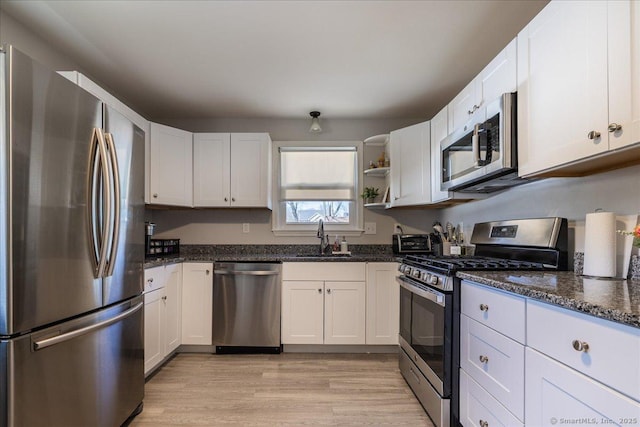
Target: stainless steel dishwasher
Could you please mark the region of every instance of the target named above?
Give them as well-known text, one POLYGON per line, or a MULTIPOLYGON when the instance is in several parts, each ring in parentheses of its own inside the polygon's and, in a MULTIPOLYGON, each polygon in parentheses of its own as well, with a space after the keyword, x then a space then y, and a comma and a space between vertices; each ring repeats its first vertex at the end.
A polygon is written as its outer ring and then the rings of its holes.
POLYGON ((215 264, 214 271, 213 300, 213 343, 216 348, 216 353, 279 353, 281 348, 280 339, 281 293, 281 264, 271 263, 256 263, 224 262, 215 264))

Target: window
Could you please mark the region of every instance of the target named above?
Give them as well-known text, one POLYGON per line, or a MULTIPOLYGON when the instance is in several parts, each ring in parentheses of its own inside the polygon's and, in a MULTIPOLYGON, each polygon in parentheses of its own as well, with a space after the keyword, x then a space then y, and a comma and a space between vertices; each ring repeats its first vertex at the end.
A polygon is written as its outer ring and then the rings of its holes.
POLYGON ((274 232, 286 234, 305 234, 315 233, 318 221, 322 219, 325 224, 325 231, 341 233, 361 231, 361 209, 358 197, 359 191, 359 166, 362 149, 360 142, 280 142, 276 142, 275 147, 276 166, 277 198, 274 204, 274 232))

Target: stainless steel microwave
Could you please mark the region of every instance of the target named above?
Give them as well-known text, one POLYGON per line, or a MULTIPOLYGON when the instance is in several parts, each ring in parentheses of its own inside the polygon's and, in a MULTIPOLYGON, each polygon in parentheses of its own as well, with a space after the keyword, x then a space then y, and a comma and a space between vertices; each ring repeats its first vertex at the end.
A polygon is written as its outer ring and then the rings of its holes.
POLYGON ((517 130, 516 93, 506 93, 486 106, 486 121, 475 123, 471 122, 462 128, 457 130, 441 141, 441 190, 474 193, 489 193, 527 182, 517 176, 517 130))

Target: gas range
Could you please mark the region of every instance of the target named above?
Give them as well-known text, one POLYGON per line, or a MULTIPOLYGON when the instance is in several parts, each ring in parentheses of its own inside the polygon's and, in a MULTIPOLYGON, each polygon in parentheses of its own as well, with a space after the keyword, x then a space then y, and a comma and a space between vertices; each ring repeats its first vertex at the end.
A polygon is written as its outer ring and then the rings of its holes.
POLYGON ((492 271, 499 270, 542 270, 546 269, 544 264, 540 262, 524 261, 481 256, 439 256, 417 255, 408 255, 403 258, 402 263, 399 268, 399 271, 406 276, 414 279, 417 281, 444 291, 452 291, 454 282, 453 278, 457 271, 467 270, 488 270, 492 271))
POLYGON ((540 218, 489 222, 475 224, 471 240, 475 247, 475 256, 436 256, 425 254, 405 256, 399 268, 400 302, 400 328, 399 341, 401 349, 399 363, 400 371, 437 427, 459 426, 459 379, 458 375, 460 355, 460 279, 455 276, 458 271, 531 270, 566 270, 568 261, 567 246, 568 235, 567 220, 562 218, 540 218))

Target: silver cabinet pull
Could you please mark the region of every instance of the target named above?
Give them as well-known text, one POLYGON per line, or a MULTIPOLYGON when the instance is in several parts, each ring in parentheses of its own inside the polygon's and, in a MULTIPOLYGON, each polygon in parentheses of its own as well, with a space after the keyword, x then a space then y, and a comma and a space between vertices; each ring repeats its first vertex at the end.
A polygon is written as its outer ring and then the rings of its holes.
POLYGON ((480 427, 488 427, 489 425, 487 421, 480 419, 479 422, 480 427))
POLYGON ((205 274, 208 275, 210 274, 210 270, 206 269, 208 270, 205 270, 205 274))
POLYGON ((479 309, 480 307, 480 310, 484 312, 488 311, 489 307, 488 305, 484 304, 480 304, 479 309))
POLYGON ((597 139, 601 137, 601 133, 597 131, 590 131, 587 136, 588 136, 588 139, 593 140, 597 139))
POLYGON ((589 348, 589 344, 586 342, 578 340, 573 340, 572 345, 575 350, 581 352, 588 352, 589 348))
POLYGON ((236 199, 232 197, 231 201, 232 199, 232 202, 234 202, 236 201, 236 199))
POLYGON ((489 359, 488 358, 488 357, 484 355, 480 355, 479 358, 480 362, 483 363, 487 363, 489 359))
POLYGON ((327 289, 327 293, 330 294, 331 294, 331 289, 327 289))
POLYGON ((153 195, 153 198, 157 198, 158 196, 157 192, 156 194, 155 192, 153 195))
POLYGON ((150 284, 153 283, 153 278, 150 278, 146 281, 150 284))
POLYGON ((320 287, 318 290, 319 293, 322 293, 322 289, 320 287))
POLYGON ((226 198, 225 196, 224 201, 227 202, 228 200, 227 196, 226 198))
POLYGON ((615 123, 610 123, 608 127, 608 131, 611 133, 613 133, 622 129, 622 125, 615 123))
POLYGON ((167 296, 163 296, 162 299, 162 300, 166 302, 167 298, 167 296))

